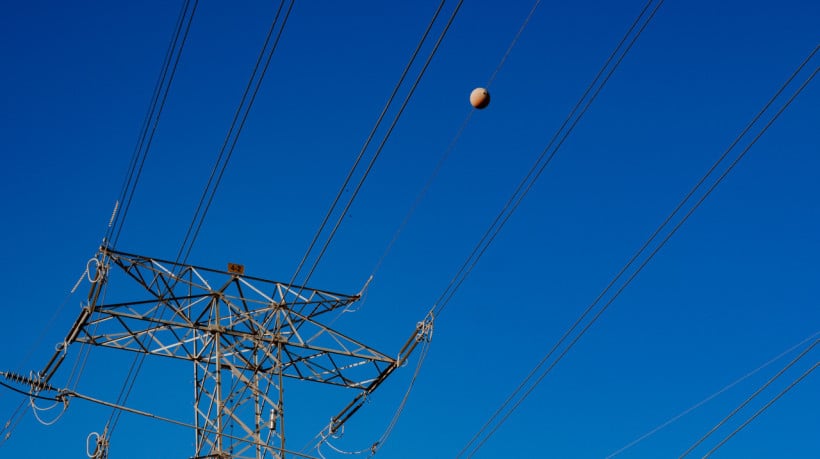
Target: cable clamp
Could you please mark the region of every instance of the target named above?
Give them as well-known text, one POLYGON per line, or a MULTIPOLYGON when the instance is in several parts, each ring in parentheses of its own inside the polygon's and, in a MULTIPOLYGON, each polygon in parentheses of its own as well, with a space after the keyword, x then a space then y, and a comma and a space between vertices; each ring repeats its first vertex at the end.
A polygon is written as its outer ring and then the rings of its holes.
POLYGON ((422 341, 431 342, 434 328, 434 320, 435 320, 432 310, 427 315, 423 321, 417 323, 417 330, 416 341, 422 341))
POLYGON ((94 257, 93 257, 87 262, 86 269, 86 274, 88 278, 89 282, 93 284, 98 282, 107 276, 109 267, 106 263, 98 258, 100 255, 99 253, 94 257), (92 279, 91 275, 92 267, 91 269, 92 262, 94 265, 94 276, 92 279))
POLYGON ((86 449, 87 456, 91 459, 106 459, 108 455, 109 442, 107 434, 107 426, 102 433, 92 432, 88 435, 86 449), (92 440, 94 445, 94 451, 91 450, 92 440))

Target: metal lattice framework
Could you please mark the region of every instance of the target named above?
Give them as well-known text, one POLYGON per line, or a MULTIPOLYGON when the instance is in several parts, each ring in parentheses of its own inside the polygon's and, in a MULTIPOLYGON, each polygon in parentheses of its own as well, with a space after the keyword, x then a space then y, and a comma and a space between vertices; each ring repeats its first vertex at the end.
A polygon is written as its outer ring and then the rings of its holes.
MULTIPOLYGON (((229 271, 220 271, 119 252, 103 247, 98 256, 97 272, 86 305, 65 340, 65 344, 80 343, 192 362, 194 370, 194 400, 195 459, 214 458, 260 459, 264 458, 309 457, 285 449, 283 380, 289 378, 345 387, 357 391, 353 399, 331 422, 329 430, 331 434, 360 408, 366 397, 396 369, 424 337, 424 323, 420 325, 395 358, 377 351, 319 322, 318 316, 352 305, 360 295, 346 295, 245 276, 240 265, 229 265, 229 271), (100 304, 102 289, 115 274, 122 274, 140 287, 127 302, 100 304)), ((45 388, 65 357, 64 349, 54 354, 35 383, 45 388)))

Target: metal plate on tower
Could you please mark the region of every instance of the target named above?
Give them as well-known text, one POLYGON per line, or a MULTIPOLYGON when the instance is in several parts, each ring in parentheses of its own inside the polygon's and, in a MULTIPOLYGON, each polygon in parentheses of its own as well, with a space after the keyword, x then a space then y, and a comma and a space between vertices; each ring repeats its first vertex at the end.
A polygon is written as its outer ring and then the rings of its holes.
POLYGON ((244 275, 244 271, 245 271, 244 265, 233 263, 228 263, 227 268, 228 272, 233 274, 244 275))

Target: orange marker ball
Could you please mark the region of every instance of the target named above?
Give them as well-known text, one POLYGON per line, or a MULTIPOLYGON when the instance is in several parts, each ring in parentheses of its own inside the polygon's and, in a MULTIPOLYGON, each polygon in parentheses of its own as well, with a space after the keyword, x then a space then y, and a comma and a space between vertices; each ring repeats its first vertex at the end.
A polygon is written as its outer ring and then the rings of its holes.
POLYGON ((482 109, 486 108, 489 104, 490 100, 490 96, 488 91, 484 88, 479 87, 473 90, 470 95, 470 102, 473 107, 477 109, 482 109))

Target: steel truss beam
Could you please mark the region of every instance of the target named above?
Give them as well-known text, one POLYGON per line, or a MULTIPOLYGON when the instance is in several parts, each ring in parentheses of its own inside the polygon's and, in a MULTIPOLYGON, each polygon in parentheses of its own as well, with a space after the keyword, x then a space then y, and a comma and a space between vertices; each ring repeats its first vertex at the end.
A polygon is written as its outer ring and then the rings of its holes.
MULTIPOLYGON (((410 353, 422 335, 415 333, 395 359, 318 322, 319 315, 350 306, 360 295, 346 295, 246 276, 238 272, 219 271, 120 252, 103 247, 100 251, 98 271, 86 305, 66 338, 66 345, 81 343, 192 362, 194 372, 194 423, 196 431, 195 457, 246 459, 298 457, 285 449, 283 383, 285 377, 356 389, 353 401, 332 419, 331 429, 335 430, 360 407, 364 400, 410 353), (124 275, 130 282, 115 295, 110 288, 105 296, 119 296, 128 300, 106 303, 100 300, 103 286, 124 275)), ((47 384, 65 357, 57 353, 39 375, 47 384)))

